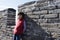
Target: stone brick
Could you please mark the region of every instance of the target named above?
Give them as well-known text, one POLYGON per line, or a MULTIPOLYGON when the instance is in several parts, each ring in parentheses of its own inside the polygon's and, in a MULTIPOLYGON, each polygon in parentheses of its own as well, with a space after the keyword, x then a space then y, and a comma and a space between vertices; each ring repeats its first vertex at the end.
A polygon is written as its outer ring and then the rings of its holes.
POLYGON ((47 14, 47 10, 44 10, 40 11, 36 11, 32 13, 34 14, 47 14))
POLYGON ((55 27, 57 28, 48 28, 49 31, 53 32, 57 32, 58 30, 57 29, 59 28, 55 27))
POLYGON ((55 9, 55 6, 43 6, 45 7, 40 7, 41 10, 50 10, 55 9))
POLYGON ((38 22, 38 19, 32 19, 33 21, 38 22))
POLYGON ((34 11, 33 14, 37 14, 36 15, 40 14, 40 11, 34 11))
POLYGON ((60 13, 59 15, 59 20, 60 18, 60 13))
POLYGON ((48 22, 49 23, 60 23, 60 19, 48 19, 47 23, 48 22))
POLYGON ((60 9, 60 3, 56 2, 57 8, 60 9))
POLYGON ((28 17, 33 18, 39 18, 39 15, 28 15, 28 17))
POLYGON ((40 15, 40 19, 43 19, 44 17, 44 15, 40 15))
POLYGON ((22 12, 31 12, 32 11, 31 8, 27 8, 22 10, 24 11, 22 12))
POLYGON ((40 26, 45 27, 52 28, 57 27, 57 24, 55 23, 40 23, 40 26))
POLYGON ((30 12, 25 13, 28 15, 32 15, 34 13, 30 12))
POLYGON ((42 2, 44 3, 40 3, 40 7, 43 7, 48 5, 48 3, 46 2, 42 2))
POLYGON ((60 10, 59 12, 60 9, 53 9, 55 10, 49 10, 48 9, 49 13, 55 13, 53 14, 57 13, 60 13, 60 10))
POLYGON ((43 15, 45 19, 46 18, 57 18, 59 16, 56 14, 46 14, 48 15, 43 15))
POLYGON ((59 22, 58 27, 60 30, 60 24, 59 22))
POLYGON ((48 10, 50 15, 50 13, 55 13, 54 10, 48 10))
POLYGON ((41 23, 47 23, 47 19, 38 19, 38 22, 41 23))
POLYGON ((60 9, 55 9, 54 12, 59 13, 60 13, 60 9))

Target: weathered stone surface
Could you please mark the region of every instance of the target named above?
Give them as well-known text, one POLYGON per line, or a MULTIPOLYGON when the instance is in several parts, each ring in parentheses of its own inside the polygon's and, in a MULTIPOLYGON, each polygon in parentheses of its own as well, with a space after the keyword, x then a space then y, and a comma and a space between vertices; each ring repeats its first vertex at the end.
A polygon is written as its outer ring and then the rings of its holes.
POLYGON ((60 13, 59 15, 59 20, 60 18, 60 13))
POLYGON ((38 19, 38 22, 41 23, 47 23, 47 19, 38 19))
POLYGON ((25 13, 28 15, 32 15, 34 13, 30 12, 25 13))
POLYGON ((58 27, 60 30, 60 24, 59 22, 58 27))
MULTIPOLYGON (((29 39, 29 40, 45 40, 46 39, 46 40, 49 40, 48 38, 49 38, 50 32, 52 36, 52 38, 56 38, 57 40, 59 40, 59 36, 58 36, 60 32, 60 31, 59 31, 60 27, 59 27, 60 25, 59 24, 60 24, 60 11, 59 11, 60 9, 55 9, 57 8, 56 5, 53 4, 52 2, 54 2, 55 4, 56 0, 44 0, 43 1, 41 0, 41 1, 36 1, 35 3, 27 5, 25 4, 25 6, 22 7, 25 7, 26 10, 27 8, 31 8, 29 10, 31 9, 31 11, 26 11, 26 13, 25 14, 28 14, 26 15, 26 22, 27 22, 27 30, 26 30, 26 36, 25 36, 25 40, 28 40, 29 39), (51 4, 49 4, 51 2, 51 4), (28 37, 26 38, 26 37, 28 37), (47 35, 48 35, 48 36, 47 35), (47 38, 46 38, 47 37, 47 38)), ((20 7, 21 8, 21 11, 25 9, 20 7)), ((19 9, 20 10, 20 9, 19 9)))
POLYGON ((49 23, 60 23, 60 19, 48 19, 47 23, 48 22, 49 23))
POLYGON ((40 7, 41 10, 50 10, 55 9, 55 6, 43 6, 45 7, 40 7))
POLYGON ((47 5, 49 4, 46 2, 38 4, 40 5, 40 7, 48 6, 47 5))
POLYGON ((49 14, 56 13, 54 10, 48 10, 49 14))
POLYGON ((0 13, 0 14, 2 14, 2 17, 0 19, 1 22, 0 23, 2 23, 0 24, 0 40, 12 40, 13 37, 12 36, 13 36, 12 30, 13 28, 11 26, 15 24, 15 17, 16 15, 15 14, 16 11, 13 9, 12 8, 9 8, 1 11, 2 13, 0 13), (7 22, 8 22, 8 23, 7 22), (9 22, 10 22, 10 23, 9 22), (12 22, 13 22, 13 23, 12 22), (8 24, 9 23, 9 24, 8 24), (9 27, 8 27, 9 26, 9 27))
POLYGON ((44 10, 40 11, 36 11, 32 13, 34 14, 47 14, 47 10, 44 10))
POLYGON ((46 15, 41 15, 40 18, 49 18, 47 19, 53 18, 57 18, 58 16, 58 14, 48 14, 46 15))
POLYGON ((60 13, 60 9, 55 9, 53 10, 49 10, 48 9, 49 13, 54 13, 52 14, 59 13, 60 13))
POLYGON ((27 15, 31 18, 39 18, 39 15, 27 15))
POLYGON ((57 10, 53 10, 55 11, 53 12, 60 13, 60 9, 55 9, 57 10))
POLYGON ((32 19, 33 21, 38 22, 38 19, 32 19))
MULTIPOLYGON (((50 40, 48 39, 50 36, 49 36, 51 32, 52 38, 56 38, 57 40, 60 40, 59 38, 60 38, 60 10, 58 6, 58 9, 56 8, 56 6, 55 6, 56 4, 54 5, 51 4, 50 7, 48 3, 51 2, 51 3, 53 2, 56 3, 55 1, 57 1, 57 0, 54 0, 52 1, 52 0, 50 1, 50 0, 40 0, 40 1, 32 1, 32 2, 29 2, 18 7, 18 12, 21 12, 21 11, 24 12, 26 17, 25 18, 26 19, 26 26, 27 26, 26 32, 24 33, 24 36, 22 40, 50 40)), ((14 28, 14 26, 6 26, 7 24, 4 23, 7 22, 6 19, 5 19, 6 17, 4 16, 4 18, 2 20, 0 20, 0 24, 2 24, 0 25, 0 40, 13 40, 13 28, 14 28), (1 21, 4 21, 1 23, 1 21), (2 27, 1 25, 3 25, 2 27), (4 29, 4 30, 3 30, 4 29)), ((15 15, 9 11, 9 13, 11 13, 11 14, 9 14, 9 17, 8 20, 10 21, 11 20, 12 22, 11 23, 13 23, 13 21, 12 20, 15 20, 15 15), (13 14, 11 15, 11 14, 13 14), (13 15, 14 15, 14 16, 13 15), (12 18, 11 17, 12 17, 12 18), (13 18, 14 17, 14 18, 13 18)), ((7 11, 5 12, 5 15, 7 11)), ((0 18, 1 19, 2 16, 0 18)), ((57 3, 57 4, 59 4, 57 3)), ((58 5, 59 6, 59 5, 58 5)), ((10 24, 10 23, 9 23, 10 24)))
POLYGON ((40 23, 40 26, 45 27, 52 28, 57 27, 57 24, 55 23, 40 23))
POLYGON ((32 11, 31 8, 27 8, 22 10, 24 11, 22 12, 31 12, 32 11))
POLYGON ((60 9, 60 3, 58 2, 55 3, 55 4, 58 9, 60 9))
POLYGON ((57 18, 59 16, 56 14, 46 14, 48 15, 43 15, 44 17, 42 18, 57 18))

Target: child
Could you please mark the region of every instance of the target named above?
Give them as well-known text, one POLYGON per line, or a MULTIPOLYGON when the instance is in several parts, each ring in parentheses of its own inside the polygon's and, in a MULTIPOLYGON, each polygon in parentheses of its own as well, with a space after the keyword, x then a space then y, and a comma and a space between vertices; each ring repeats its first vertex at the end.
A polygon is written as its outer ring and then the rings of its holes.
POLYGON ((18 15, 18 19, 15 27, 14 30, 13 35, 14 33, 14 40, 20 40, 21 36, 21 34, 22 36, 25 31, 26 27, 24 19, 24 13, 23 12, 19 12, 18 15))

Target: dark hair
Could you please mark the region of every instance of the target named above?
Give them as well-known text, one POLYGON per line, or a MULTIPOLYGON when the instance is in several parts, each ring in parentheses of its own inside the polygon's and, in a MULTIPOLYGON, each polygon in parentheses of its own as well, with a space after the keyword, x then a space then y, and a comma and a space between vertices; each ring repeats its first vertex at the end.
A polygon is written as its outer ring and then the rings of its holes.
POLYGON ((18 15, 22 15, 22 16, 24 20, 24 13, 23 12, 19 12, 18 15))

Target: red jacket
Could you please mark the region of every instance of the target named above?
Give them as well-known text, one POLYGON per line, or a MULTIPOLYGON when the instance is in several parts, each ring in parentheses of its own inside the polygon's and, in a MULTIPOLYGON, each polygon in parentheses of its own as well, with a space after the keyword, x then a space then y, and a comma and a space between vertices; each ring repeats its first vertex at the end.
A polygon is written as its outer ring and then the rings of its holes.
POLYGON ((24 24, 24 20, 22 19, 18 19, 18 20, 14 29, 14 34, 19 34, 17 35, 23 34, 24 24))

